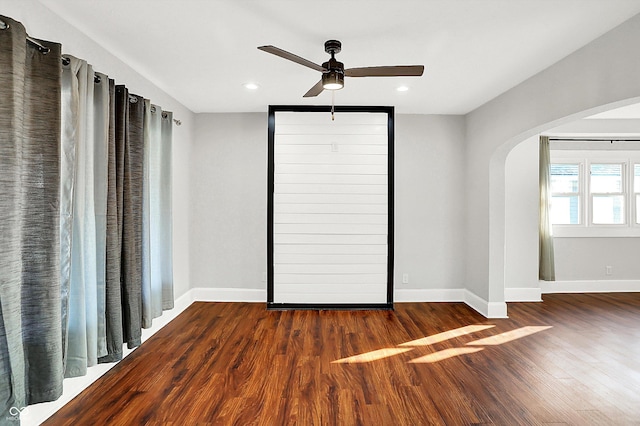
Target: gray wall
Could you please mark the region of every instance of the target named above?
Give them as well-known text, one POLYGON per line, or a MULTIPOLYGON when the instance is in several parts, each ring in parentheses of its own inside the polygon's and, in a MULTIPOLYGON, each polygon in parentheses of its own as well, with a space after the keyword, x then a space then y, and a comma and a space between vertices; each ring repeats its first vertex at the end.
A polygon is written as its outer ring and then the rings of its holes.
POLYGON ((267 113, 239 113, 235 114, 197 114, 195 126, 195 141, 190 172, 191 180, 191 259, 190 264, 192 288, 267 288, 262 276, 266 271, 267 153, 267 113))
POLYGON ((465 167, 464 160, 464 118, 460 116, 428 115, 396 115, 395 172, 395 288, 428 289, 465 289, 464 276, 466 258, 464 222, 465 213, 464 186, 465 167), (402 284, 402 273, 409 273, 409 284, 402 284))
MULTIPOLYGON (((235 114, 197 114, 191 169, 191 271, 192 287, 266 289, 263 279, 266 268, 267 114, 239 113, 235 114)), ((416 289, 464 289, 464 196, 464 139, 464 119, 457 116, 396 115, 395 162, 395 219, 396 287, 416 289), (409 273, 409 284, 402 285, 402 273, 409 273)))
POLYGON ((556 280, 561 281, 586 280, 640 280, 640 238, 555 238, 554 242, 556 273, 556 280), (606 275, 605 271, 606 266, 612 266, 612 275, 606 275))
POLYGON ((538 259, 539 255, 538 242, 539 193, 538 168, 538 138, 534 137, 516 146, 507 157, 505 174, 506 206, 505 226, 506 230, 505 288, 539 288, 538 277, 538 259))

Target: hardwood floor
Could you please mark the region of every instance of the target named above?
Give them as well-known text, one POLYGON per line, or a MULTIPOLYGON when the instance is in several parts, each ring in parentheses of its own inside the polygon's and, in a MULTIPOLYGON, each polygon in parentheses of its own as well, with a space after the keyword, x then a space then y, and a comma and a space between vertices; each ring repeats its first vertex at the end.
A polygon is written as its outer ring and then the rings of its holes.
POLYGON ((640 294, 596 294, 592 295, 544 295, 544 303, 509 303, 509 319, 487 320, 462 303, 396 303, 396 311, 266 311, 264 304, 234 303, 195 303, 46 422, 47 425, 177 425, 200 424, 239 425, 459 425, 482 424, 515 425, 559 424, 586 425, 640 425, 640 294))

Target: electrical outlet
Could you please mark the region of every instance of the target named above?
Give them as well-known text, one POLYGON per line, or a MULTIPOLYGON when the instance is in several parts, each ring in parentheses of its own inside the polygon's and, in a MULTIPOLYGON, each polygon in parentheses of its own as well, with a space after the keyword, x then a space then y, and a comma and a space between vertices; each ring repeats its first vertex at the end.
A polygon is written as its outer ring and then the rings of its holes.
POLYGON ((408 273, 404 273, 402 276, 402 283, 404 284, 408 284, 409 282, 409 275, 408 273))
POLYGON ((608 265, 605 268, 605 272, 607 276, 613 275, 612 274, 612 266, 608 265))

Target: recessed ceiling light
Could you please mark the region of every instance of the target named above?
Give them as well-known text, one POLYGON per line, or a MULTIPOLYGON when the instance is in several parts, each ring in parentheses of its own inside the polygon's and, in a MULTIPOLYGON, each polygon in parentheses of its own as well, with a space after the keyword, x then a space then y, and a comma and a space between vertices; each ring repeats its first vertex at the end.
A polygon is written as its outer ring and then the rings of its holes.
POLYGON ((242 85, 249 90, 256 90, 260 87, 255 83, 249 82, 242 85))
POLYGON ((400 92, 405 92, 409 90, 409 87, 405 86, 398 86, 396 90, 400 92))

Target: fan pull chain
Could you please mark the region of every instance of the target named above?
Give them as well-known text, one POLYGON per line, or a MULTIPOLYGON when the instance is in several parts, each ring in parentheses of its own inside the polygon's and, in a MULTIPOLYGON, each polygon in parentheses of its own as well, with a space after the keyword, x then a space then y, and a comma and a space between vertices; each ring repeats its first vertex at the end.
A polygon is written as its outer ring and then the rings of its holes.
POLYGON ((335 120, 334 113, 334 105, 335 91, 332 90, 332 97, 331 114, 331 118, 333 122, 335 120))

